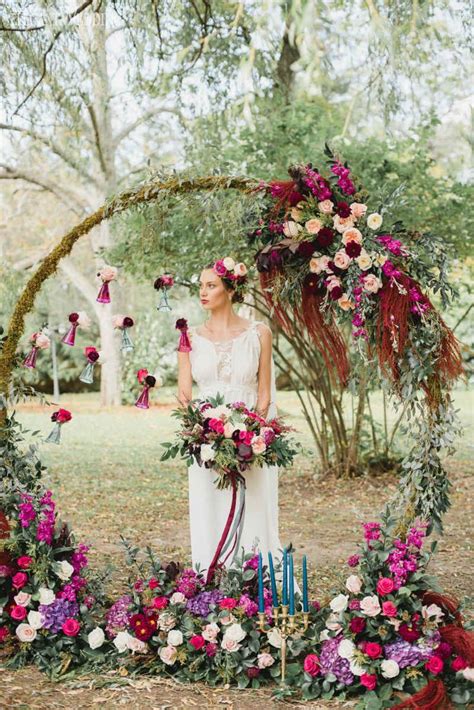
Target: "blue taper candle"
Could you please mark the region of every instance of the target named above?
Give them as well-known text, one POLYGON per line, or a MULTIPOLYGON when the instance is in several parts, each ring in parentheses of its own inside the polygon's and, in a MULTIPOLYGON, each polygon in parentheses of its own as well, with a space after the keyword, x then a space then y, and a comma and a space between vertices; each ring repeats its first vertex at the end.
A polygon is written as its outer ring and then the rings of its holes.
POLYGON ((294 616, 295 610, 294 584, 294 572, 293 555, 291 552, 289 560, 289 614, 294 616))
POLYGON ((303 580, 302 578, 303 586, 303 612, 309 612, 308 593, 307 567, 307 559, 305 554, 303 557, 303 580))
POLYGON ((288 592, 287 581, 288 577, 287 572, 287 563, 288 565, 287 556, 287 551, 285 547, 283 554, 283 568, 282 591, 282 605, 288 605, 288 596, 287 598, 288 592))
POLYGON ((260 551, 259 555, 258 570, 258 588, 259 608, 259 612, 264 612, 265 608, 264 603, 263 578, 262 555, 260 551))
POLYGON ((277 608, 278 604, 278 597, 274 567, 273 560, 271 552, 268 552, 269 567, 271 584, 272 598, 272 606, 277 608))

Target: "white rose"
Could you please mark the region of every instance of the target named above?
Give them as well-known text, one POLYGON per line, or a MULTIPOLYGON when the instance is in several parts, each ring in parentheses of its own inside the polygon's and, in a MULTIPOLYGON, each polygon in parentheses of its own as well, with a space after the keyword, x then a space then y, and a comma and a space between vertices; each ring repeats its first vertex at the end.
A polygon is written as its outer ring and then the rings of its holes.
POLYGON ((229 652, 234 652, 238 650, 241 646, 238 642, 224 635, 224 636, 221 642, 221 647, 225 650, 229 652))
POLYGON ((174 592, 170 598, 170 604, 180 604, 185 602, 186 598, 184 594, 180 592, 174 592))
POLYGON ((340 622, 341 620, 341 615, 333 611, 326 620, 325 626, 330 630, 335 631, 339 631, 342 627, 340 622))
POLYGON ((468 667, 464 669, 461 672, 464 678, 469 681, 474 682, 474 667, 468 667))
POLYGON ((362 599, 360 603, 360 607, 364 614, 368 616, 373 617, 377 616, 381 611, 381 609, 378 597, 375 595, 367 596, 362 599))
POLYGON ((160 657, 163 662, 168 665, 173 665, 176 659, 177 653, 177 649, 173 646, 165 646, 160 649, 159 654, 160 657))
POLYGON ((148 648, 146 643, 141 640, 130 635, 127 644, 128 649, 132 651, 132 653, 146 653, 148 648))
POLYGON ((234 259, 230 257, 227 257, 223 259, 223 264, 228 271, 230 271, 234 269, 235 265, 235 261, 234 259))
POLYGON ((342 612, 347 608, 348 604, 348 596, 343 594, 339 594, 331 600, 329 605, 333 612, 337 613, 342 612))
POLYGON ((166 612, 161 613, 158 619, 158 628, 164 631, 168 631, 172 629, 176 624, 176 618, 172 613, 166 612))
POLYGON ((383 220, 382 216, 378 213, 371 213, 367 218, 367 224, 370 229, 375 230, 379 229, 381 225, 383 220))
POLYGON ((42 615, 39 611, 35 611, 31 610, 28 614, 27 620, 29 625, 35 630, 39 629, 43 627, 43 619, 42 615))
POLYGON ((116 636, 113 642, 115 646, 120 653, 128 649, 128 644, 131 637, 129 633, 125 631, 120 631, 116 636))
POLYGON ((366 671, 365 668, 355 662, 351 660, 349 663, 350 669, 350 670, 354 675, 359 676, 363 675, 366 671))
POLYGON ((100 648, 103 644, 105 640, 105 635, 103 629, 98 626, 89 633, 87 638, 89 645, 91 649, 95 649, 100 648))
POLYGON ((29 594, 25 592, 19 592, 18 594, 14 596, 14 600, 17 605, 27 607, 31 599, 31 594, 29 594))
POLYGON ((320 633, 319 638, 319 640, 322 641, 329 640, 330 637, 329 632, 327 629, 325 629, 320 633))
POLYGON ((267 633, 268 641, 273 647, 277 648, 281 648, 282 644, 282 638, 280 630, 278 628, 274 627, 267 633))
POLYGON ((247 274, 248 270, 245 264, 241 262, 240 262, 235 265, 234 270, 234 274, 237 276, 244 276, 247 274))
POLYGON ((169 631, 167 638, 167 641, 168 645, 174 646, 178 646, 182 644, 183 642, 183 635, 181 631, 176 629, 169 631))
POLYGON ((225 636, 230 639, 239 642, 245 638, 246 634, 245 630, 243 629, 241 625, 237 623, 233 623, 226 629, 225 636))
POLYGON ((215 455, 216 453, 214 447, 210 444, 203 444, 201 447, 201 459, 204 463, 205 462, 211 461, 215 459, 215 455))
POLYGON ((348 639, 343 639, 345 640, 341 641, 338 647, 338 655, 342 658, 350 660, 354 654, 355 649, 355 645, 352 641, 348 639))
POLYGON ((302 226, 293 221, 284 221, 284 227, 283 231, 286 237, 290 238, 297 237, 299 233, 302 229, 302 226))
POLYGON ((317 234, 323 226, 322 221, 316 218, 312 218, 305 223, 305 227, 307 231, 311 234, 317 234))
POLYGON ((356 258, 356 261, 360 269, 364 271, 370 268, 372 264, 372 259, 370 255, 364 250, 363 250, 360 255, 356 258))
POLYGON ((218 624, 214 623, 211 623, 206 625, 202 631, 202 635, 205 640, 209 642, 214 641, 218 634, 220 629, 218 624))
POLYGON ((388 679, 396 677, 400 673, 400 669, 397 662, 393 660, 383 660, 381 664, 382 676, 388 679))
POLYGON ((39 590, 39 603, 43 605, 48 605, 52 603, 55 599, 55 595, 54 591, 48 588, 42 587, 39 590))
POLYGON ((61 560, 63 561, 58 562, 55 570, 57 575, 61 580, 65 581, 69 579, 72 575, 74 571, 74 567, 66 560, 61 560))
POLYGON ((362 586, 362 580, 356 575, 350 575, 346 581, 346 587, 350 592, 354 594, 358 594, 361 590, 362 586))
POLYGON ((29 643, 35 640, 37 633, 36 629, 32 628, 28 623, 22 623, 17 626, 16 630, 16 634, 20 641, 20 642, 24 642, 29 643))

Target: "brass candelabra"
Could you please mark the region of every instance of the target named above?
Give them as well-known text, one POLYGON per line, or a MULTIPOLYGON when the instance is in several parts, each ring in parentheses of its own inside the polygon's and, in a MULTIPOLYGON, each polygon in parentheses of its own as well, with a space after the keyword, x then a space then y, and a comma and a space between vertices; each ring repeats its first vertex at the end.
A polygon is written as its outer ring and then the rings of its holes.
POLYGON ((269 631, 273 628, 278 628, 282 639, 281 652, 281 683, 285 684, 286 665, 287 638, 297 632, 303 632, 307 630, 309 622, 309 612, 298 611, 294 614, 289 614, 289 605, 281 605, 272 608, 273 627, 266 623, 266 617, 265 612, 259 612, 259 629, 263 632, 269 631))

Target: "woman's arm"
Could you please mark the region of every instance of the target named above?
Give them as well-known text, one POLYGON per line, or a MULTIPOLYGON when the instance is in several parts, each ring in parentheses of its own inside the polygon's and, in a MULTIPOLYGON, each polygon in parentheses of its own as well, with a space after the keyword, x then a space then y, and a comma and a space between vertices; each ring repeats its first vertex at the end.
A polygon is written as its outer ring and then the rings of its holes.
POLYGON ((272 333, 270 328, 264 324, 259 324, 258 328, 261 346, 259 362, 258 377, 258 383, 257 402, 256 406, 257 412, 262 416, 266 418, 271 400, 271 367, 272 345, 272 333))
POLYGON ((192 398, 192 375, 190 359, 188 352, 178 352, 178 399, 181 404, 186 407, 192 398))

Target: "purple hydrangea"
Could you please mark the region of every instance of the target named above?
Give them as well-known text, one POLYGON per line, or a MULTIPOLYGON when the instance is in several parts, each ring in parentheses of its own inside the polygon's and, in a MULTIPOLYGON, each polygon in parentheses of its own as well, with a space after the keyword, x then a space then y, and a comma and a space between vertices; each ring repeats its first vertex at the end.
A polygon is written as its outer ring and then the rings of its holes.
POLYGON ((433 654, 433 650, 430 648, 424 648, 416 644, 412 644, 402 639, 401 640, 385 645, 384 650, 385 656, 387 659, 396 661, 400 668, 404 668, 408 666, 415 666, 421 662, 430 658, 433 654))
POLYGON ((354 676, 350 669, 350 665, 348 660, 339 656, 338 651, 339 644, 343 640, 343 636, 325 640, 321 646, 320 661, 321 674, 324 675, 331 673, 336 676, 337 681, 345 685, 351 685, 354 681, 354 676))
POLYGON ((79 612, 79 607, 76 602, 67 600, 66 599, 56 598, 51 604, 39 606, 39 611, 42 617, 43 623, 43 627, 49 630, 53 633, 58 633, 61 629, 66 619, 76 617, 79 612))
POLYGON ((207 617, 210 612, 210 605, 217 605, 224 595, 218 590, 213 590, 211 591, 205 591, 201 592, 191 599, 189 599, 186 605, 187 610, 196 616, 207 617))
POLYGON ((258 610, 258 604, 249 597, 249 596, 245 594, 240 597, 238 605, 242 607, 247 617, 251 617, 257 614, 258 610))
POLYGON ((121 631, 126 630, 131 616, 129 609, 132 603, 132 598, 128 595, 124 595, 118 599, 106 613, 106 632, 109 638, 113 638, 121 631))
POLYGON ((183 570, 178 579, 175 591, 181 592, 185 597, 189 599, 195 596, 200 586, 200 581, 196 572, 192 568, 188 568, 183 570))

